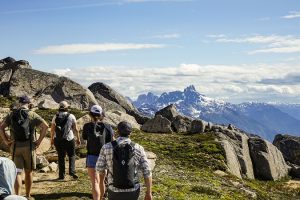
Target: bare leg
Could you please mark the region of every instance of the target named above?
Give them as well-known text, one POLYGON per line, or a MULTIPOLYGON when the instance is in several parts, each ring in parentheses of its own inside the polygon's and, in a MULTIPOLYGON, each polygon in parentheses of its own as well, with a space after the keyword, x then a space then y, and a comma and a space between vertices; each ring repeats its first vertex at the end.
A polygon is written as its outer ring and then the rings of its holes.
POLYGON ((29 197, 30 197, 31 193, 32 182, 33 182, 32 170, 25 170, 25 180, 26 196, 29 197))
POLYGON ((89 175, 92 186, 92 190, 93 200, 100 200, 100 189, 99 184, 100 186, 100 180, 99 176, 96 172, 94 168, 88 168, 88 175, 89 175))
POLYGON ((22 182, 22 172, 18 172, 17 175, 14 187, 15 191, 16 196, 17 195, 20 195, 21 194, 22 182))

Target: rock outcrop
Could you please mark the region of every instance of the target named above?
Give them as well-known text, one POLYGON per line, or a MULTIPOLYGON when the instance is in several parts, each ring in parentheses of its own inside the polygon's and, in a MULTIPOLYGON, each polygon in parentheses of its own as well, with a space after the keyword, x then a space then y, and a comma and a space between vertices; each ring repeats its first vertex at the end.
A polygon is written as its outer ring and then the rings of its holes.
POLYGON ((155 113, 157 114, 154 115, 160 115, 166 118, 171 122, 173 122, 177 116, 181 115, 178 113, 174 104, 171 104, 162 109, 155 113))
POLYGON ((88 87, 90 91, 94 94, 95 98, 98 100, 99 104, 105 108, 107 110, 119 110, 124 112, 124 111, 128 114, 134 117, 139 124, 143 124, 150 118, 141 115, 138 111, 132 104, 132 103, 128 101, 128 99, 123 96, 104 83, 97 82, 88 87))
POLYGON ((161 115, 163 117, 167 119, 171 122, 171 127, 173 132, 180 133, 185 133, 190 132, 191 128, 192 119, 177 112, 175 104, 171 104, 169 105, 155 113, 155 116, 161 115))
POLYGON ((250 155, 248 143, 249 138, 246 134, 242 133, 235 129, 231 130, 230 130, 224 126, 219 126, 215 125, 211 128, 216 134, 224 149, 226 157, 226 163, 228 167, 228 169, 231 173, 240 178, 244 178, 245 177, 250 179, 254 179, 254 174, 252 161, 250 155))
POLYGON ((141 130, 146 131, 144 132, 157 133, 172 133, 171 124, 171 122, 166 118, 160 115, 156 115, 153 119, 148 120, 145 124, 142 125, 141 130))
MULTIPOLYGON (((116 128, 119 122, 124 121, 125 121, 129 122, 132 126, 132 127, 136 129, 140 129, 140 124, 138 124, 134 117, 123 112, 116 110, 110 110, 112 111, 108 111, 105 113, 105 117, 103 121, 103 122, 109 124, 113 127, 116 128)), ((91 121, 91 119, 89 115, 85 115, 76 121, 79 129, 79 131, 81 131, 85 123, 87 123, 91 121)))
POLYGON ((28 62, 23 60, 19 61, 14 61, 14 59, 10 59, 6 58, 1 61, 2 65, 3 65, 0 69, 0 95, 7 96, 18 96, 27 95, 37 100, 37 104, 38 104, 45 99, 41 98, 46 95, 49 101, 49 96, 51 97, 50 101, 53 101, 57 103, 63 100, 65 100, 69 102, 73 108, 84 109, 89 108, 93 104, 97 103, 97 102, 92 93, 87 89, 83 87, 79 84, 65 77, 60 77, 56 75, 39 71, 37 70, 33 70, 28 62))
POLYGON ((283 135, 279 134, 275 136, 273 143, 282 153, 285 160, 289 162, 300 166, 300 137, 293 136, 289 135, 283 135))
POLYGON ((251 137, 248 142, 249 144, 251 158, 253 163, 255 177, 259 179, 268 180, 278 180, 288 175, 288 167, 283 157, 281 152, 273 145, 269 142, 260 138, 251 137))
POLYGON ((174 132, 181 133, 186 133, 190 131, 191 127, 192 119, 191 119, 188 117, 180 115, 177 115, 173 121, 172 122, 172 130, 173 128, 174 132))

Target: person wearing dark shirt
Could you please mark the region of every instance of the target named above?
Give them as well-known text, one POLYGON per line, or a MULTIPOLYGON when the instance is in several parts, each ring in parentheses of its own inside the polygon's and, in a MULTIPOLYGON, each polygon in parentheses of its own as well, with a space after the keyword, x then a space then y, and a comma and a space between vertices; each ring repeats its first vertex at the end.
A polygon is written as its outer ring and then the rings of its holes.
POLYGON ((91 122, 87 123, 83 126, 83 131, 82 136, 84 140, 87 140, 87 152, 86 165, 92 186, 93 200, 100 200, 100 196, 104 194, 104 190, 100 192, 100 179, 99 175, 95 170, 95 166, 99 156, 100 151, 103 145, 107 143, 112 141, 114 133, 111 126, 102 122, 104 115, 103 109, 99 105, 95 105, 91 107, 89 114, 91 118, 91 122))

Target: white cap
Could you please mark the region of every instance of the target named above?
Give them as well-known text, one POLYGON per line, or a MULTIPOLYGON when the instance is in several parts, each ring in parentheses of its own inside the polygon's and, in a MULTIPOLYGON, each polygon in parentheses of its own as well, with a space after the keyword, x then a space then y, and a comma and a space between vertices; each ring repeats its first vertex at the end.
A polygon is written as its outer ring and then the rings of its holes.
POLYGON ((64 109, 69 108, 70 104, 69 106, 68 102, 64 101, 62 101, 59 103, 59 107, 60 109, 64 109))
POLYGON ((102 115, 103 111, 102 107, 98 105, 93 105, 90 110, 90 112, 97 114, 102 115))

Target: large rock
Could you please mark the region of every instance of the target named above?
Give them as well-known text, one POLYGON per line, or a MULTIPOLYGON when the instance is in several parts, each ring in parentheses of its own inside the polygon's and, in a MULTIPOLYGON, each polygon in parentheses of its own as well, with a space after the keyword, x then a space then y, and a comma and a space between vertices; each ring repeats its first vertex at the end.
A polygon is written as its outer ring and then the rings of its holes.
POLYGON ((42 97, 38 99, 39 103, 37 103, 39 109, 57 109, 59 107, 59 103, 55 102, 53 99, 50 95, 45 95, 42 97))
POLYGON ((155 168, 156 163, 155 163, 157 158, 156 154, 152 153, 154 152, 147 151, 145 152, 148 160, 149 162, 150 168, 153 172, 154 166, 155 168))
MULTIPOLYGON (((36 151, 37 155, 41 155, 48 151, 49 151, 49 150, 51 147, 51 142, 50 138, 46 137, 44 137, 39 147, 36 151)), ((37 134, 37 138, 39 138, 39 134, 37 134)))
POLYGON ((254 174, 252 161, 250 155, 248 143, 249 138, 247 135, 236 130, 230 130, 224 127, 219 126, 217 134, 216 134, 218 139, 221 143, 224 149, 226 157, 226 163, 230 172, 236 176, 242 178, 240 177, 245 177, 250 179, 254 179, 254 174))
POLYGON ((253 138, 250 138, 248 144, 249 142, 250 154, 252 159, 254 170, 255 177, 259 179, 266 180, 278 180, 288 175, 288 167, 285 161, 281 152, 274 145, 267 141, 262 139, 263 138, 252 137, 253 138))
POLYGON ((5 95, 9 94, 8 93, 9 84, 11 76, 13 71, 10 69, 6 69, 8 70, 4 70, 0 71, 0 94, 5 95))
POLYGON ((140 129, 141 125, 137 123, 136 119, 132 116, 127 114, 126 113, 115 110, 116 111, 109 111, 105 113, 106 117, 104 118, 104 122, 105 122, 113 126, 113 127, 117 127, 117 126, 121 121, 125 121, 129 122, 132 126, 132 127, 136 129, 140 129))
POLYGON ((291 163, 298 165, 300 165, 300 137, 293 136, 289 135, 283 135, 279 134, 277 135, 276 135, 274 140, 273 143, 282 153, 285 160, 285 161, 289 161, 291 163))
POLYGON ((179 115, 178 114, 172 122, 172 128, 173 128, 175 132, 180 133, 186 133, 190 131, 191 127, 192 119, 189 118, 185 116, 179 115))
MULTIPOLYGON (((133 128, 140 129, 140 124, 137 123, 134 117, 123 112, 115 110, 113 110, 105 112, 105 117, 103 121, 105 123, 109 124, 113 127, 117 127, 118 123, 122 121, 126 121, 130 123, 131 124, 133 128)), ((81 131, 82 131, 84 124, 90 122, 91 120, 90 116, 88 114, 86 115, 77 120, 77 124, 80 132, 81 131)))
POLYGON ((22 60, 16 61, 14 58, 8 57, 6 58, 5 58, 1 60, 0 61, 0 70, 5 69, 3 70, 7 69, 11 69, 15 70, 19 68, 26 68, 30 69, 32 68, 28 61, 24 60, 22 60))
POLYGON ((141 130, 146 131, 144 132, 159 133, 172 133, 171 124, 171 122, 166 118, 161 116, 161 115, 157 115, 152 119, 148 120, 145 124, 142 125, 141 130))
POLYGON ((193 120, 191 124, 191 128, 189 132, 194 134, 195 133, 204 133, 205 129, 207 123, 205 121, 201 120, 193 120))
POLYGON ((175 104, 171 104, 166 107, 158 111, 157 111, 155 115, 160 115, 166 118, 171 122, 173 122, 178 115, 181 115, 177 112, 175 104))
POLYGON ((146 117, 141 115, 138 111, 128 99, 123 96, 104 83, 97 82, 88 87, 90 91, 94 94, 96 99, 98 100, 99 104, 107 110, 113 110, 126 111, 126 113, 134 117, 139 124, 144 124, 149 118, 146 117))
POLYGON ((13 74, 10 80, 9 88, 7 88, 9 96, 18 96, 27 95, 36 99, 45 95, 51 96, 54 101, 58 103, 63 100, 65 100, 69 102, 73 108, 84 109, 88 108, 97 102, 92 93, 87 89, 83 87, 79 84, 65 77, 60 77, 56 75, 35 70, 23 68, 18 68, 13 74))

